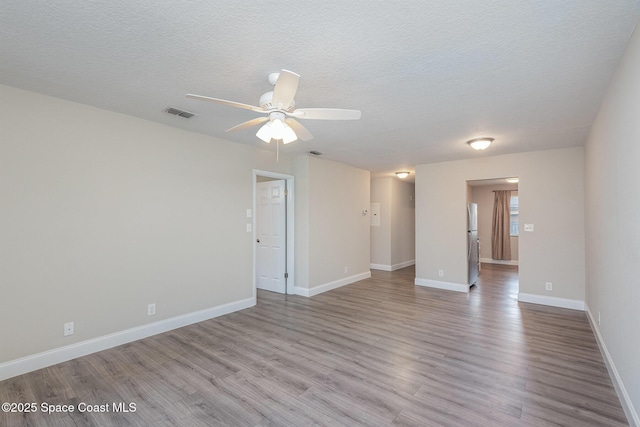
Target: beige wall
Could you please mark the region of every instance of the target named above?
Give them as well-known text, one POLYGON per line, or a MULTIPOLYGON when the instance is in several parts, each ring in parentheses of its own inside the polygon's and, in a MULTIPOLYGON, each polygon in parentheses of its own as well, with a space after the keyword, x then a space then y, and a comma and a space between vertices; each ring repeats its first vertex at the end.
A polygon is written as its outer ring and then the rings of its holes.
POLYGON ((295 220, 294 241, 295 251, 295 280, 294 287, 306 289, 309 289, 309 248, 310 244, 309 239, 309 229, 310 225, 309 214, 309 198, 310 185, 309 156, 304 155, 294 156, 293 163, 294 163, 295 185, 294 194, 295 220))
POLYGON ((415 259, 415 184, 397 179, 393 178, 392 185, 391 222, 391 266, 413 262, 415 259))
MULTIPOLYGON (((504 263, 492 259, 492 247, 491 240, 493 216, 494 195, 494 191, 499 190, 511 190, 513 195, 517 195, 517 185, 507 184, 503 185, 486 185, 472 186, 470 194, 472 203, 478 204, 478 236, 481 242, 481 248, 480 257, 482 262, 491 262, 504 263)), ((519 237, 515 236, 511 236, 510 240, 511 252, 511 261, 518 261, 519 252, 518 249, 519 237)), ((522 233, 522 227, 521 222, 519 231, 522 233)))
POLYGON ((231 302, 252 298, 252 234, 246 232, 246 210, 252 207, 253 168, 291 174, 293 161, 284 155, 277 164, 273 153, 50 97, 0 85, 0 287, 0 363, 58 347, 231 302), (62 337, 63 322, 75 321, 75 336, 62 337), (147 303, 157 303, 157 315, 147 317, 147 303))
POLYGON ((2 288, 0 363, 225 304, 249 300, 253 297, 252 257, 253 249, 252 233, 246 232, 246 210, 252 208, 253 169, 295 175, 296 287, 311 288, 369 273, 369 217, 361 212, 369 209, 370 172, 305 155, 294 158, 283 154, 276 163, 274 153, 42 95, 0 85, 0 110, 4 125, 0 129, 0 229, 2 237, 0 273, 2 288), (75 335, 62 338, 62 324, 74 320, 75 335), (148 317, 146 312, 148 303, 156 303, 157 315, 148 317))
POLYGON ((331 161, 302 154, 295 159, 296 188, 296 247, 309 256, 296 257, 296 287, 310 289, 345 280, 352 276, 368 274, 370 260, 369 215, 364 215, 362 211, 370 209, 370 171, 355 168, 331 161))
POLYGON ((625 391, 621 394, 628 413, 632 412, 635 425, 640 425, 638 414, 640 410, 640 314, 640 286, 637 279, 637 269, 640 257, 640 36, 637 27, 591 130, 585 150, 586 156, 586 220, 587 302, 589 311, 595 320, 600 312, 601 322, 596 328, 605 345, 625 391))
POLYGON ((371 264, 391 266, 391 216, 392 194, 392 178, 387 177, 385 178, 377 178, 371 180, 371 203, 380 203, 380 226, 371 226, 370 229, 371 249, 370 247, 371 264))
POLYGON ((415 258, 415 184, 393 177, 375 178, 371 182, 371 201, 380 203, 380 227, 374 226, 370 227, 371 233, 371 261, 372 267, 388 270, 394 270, 403 266, 411 265, 415 258))
POLYGON ((467 181, 519 176, 520 214, 521 223, 532 223, 536 227, 533 233, 523 233, 519 239, 520 265, 520 292, 578 301, 584 301, 584 219, 579 213, 583 211, 583 148, 534 152, 432 164, 419 165, 416 170, 416 278, 423 280, 442 281, 460 285, 466 284, 467 276, 466 245, 466 221, 467 181), (553 290, 550 294, 545 289, 545 281, 553 282, 553 290), (446 275, 442 278, 438 277, 438 269, 443 269, 446 275))

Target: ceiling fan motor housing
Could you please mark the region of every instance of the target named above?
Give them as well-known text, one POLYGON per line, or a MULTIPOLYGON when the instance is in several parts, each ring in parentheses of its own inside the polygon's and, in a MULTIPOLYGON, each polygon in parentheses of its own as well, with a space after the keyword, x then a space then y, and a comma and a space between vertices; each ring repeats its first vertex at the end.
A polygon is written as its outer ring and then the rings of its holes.
MULTIPOLYGON (((273 91, 270 91, 263 94, 259 99, 259 106, 266 111, 272 110, 277 108, 272 104, 273 95, 273 91)), ((295 108, 295 100, 292 99, 289 108, 284 111, 292 112, 295 108)))
POLYGON ((277 120, 281 120, 279 121, 284 122, 286 117, 284 113, 278 111, 274 111, 270 113, 269 114, 269 119, 272 121, 277 120))
POLYGON ((268 81, 271 85, 275 86, 276 83, 280 74, 280 72, 276 72, 268 74, 268 81))

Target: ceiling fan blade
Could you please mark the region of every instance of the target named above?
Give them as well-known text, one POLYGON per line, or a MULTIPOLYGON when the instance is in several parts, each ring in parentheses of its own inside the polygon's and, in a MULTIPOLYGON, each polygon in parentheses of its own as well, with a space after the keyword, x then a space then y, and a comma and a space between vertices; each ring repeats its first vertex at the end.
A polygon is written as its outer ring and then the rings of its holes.
POLYGON ((248 128, 259 124, 267 121, 270 119, 267 117, 259 117, 242 123, 226 130, 226 132, 233 132, 248 128))
POLYGON ((215 98, 198 95, 192 94, 187 94, 186 97, 190 98, 219 104, 233 107, 240 108, 262 113, 264 111, 262 108, 246 104, 231 101, 215 98))
POLYGON ((292 128, 298 138, 304 141, 308 141, 313 139, 313 136, 304 126, 294 119, 289 118, 284 121, 288 125, 292 128))
POLYGON ((300 76, 297 74, 283 69, 280 73, 274 88, 272 101, 272 105, 277 109, 285 110, 289 108, 294 98, 297 91, 300 76))
POLYGON ((359 110, 338 109, 326 108, 303 108, 297 109, 291 114, 294 118, 303 119, 330 120, 357 120, 361 118, 361 111, 359 110))

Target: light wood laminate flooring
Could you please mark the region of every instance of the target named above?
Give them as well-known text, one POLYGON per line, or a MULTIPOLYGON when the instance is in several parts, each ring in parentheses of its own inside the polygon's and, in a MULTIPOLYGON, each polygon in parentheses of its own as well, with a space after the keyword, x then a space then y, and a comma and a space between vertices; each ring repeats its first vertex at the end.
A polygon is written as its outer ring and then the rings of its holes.
POLYGON ((0 414, 1 426, 214 426, 398 425, 407 426, 609 426, 628 425, 584 312, 517 302, 517 268, 484 264, 479 285, 466 294, 414 286, 413 266, 394 272, 372 271, 372 278, 309 298, 259 291, 255 307, 80 358, 0 382, 0 402, 30 402, 56 404, 87 404, 136 403, 136 412, 79 412, 55 414, 0 414))

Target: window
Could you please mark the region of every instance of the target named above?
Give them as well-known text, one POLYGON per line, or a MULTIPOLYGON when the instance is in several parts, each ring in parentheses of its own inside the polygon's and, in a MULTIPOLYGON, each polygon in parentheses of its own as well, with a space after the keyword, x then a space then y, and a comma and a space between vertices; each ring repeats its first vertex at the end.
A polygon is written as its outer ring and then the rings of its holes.
POLYGON ((510 236, 519 236, 519 202, 517 192, 516 195, 512 195, 510 201, 510 236))

